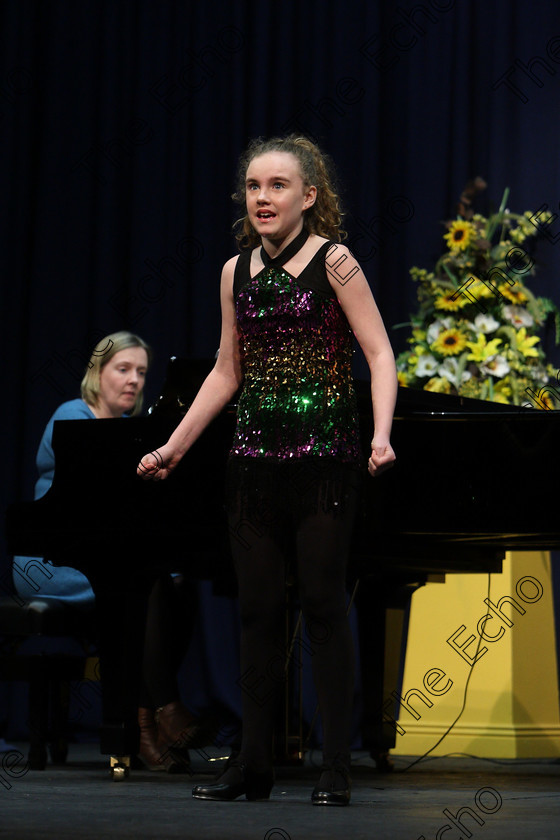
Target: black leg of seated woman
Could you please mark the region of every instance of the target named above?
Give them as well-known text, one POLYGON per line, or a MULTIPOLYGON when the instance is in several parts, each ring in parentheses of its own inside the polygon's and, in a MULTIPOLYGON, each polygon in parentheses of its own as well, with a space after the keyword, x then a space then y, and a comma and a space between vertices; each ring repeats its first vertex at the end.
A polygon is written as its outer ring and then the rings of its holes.
POLYGON ((188 746, 196 746, 199 725, 196 719, 181 703, 176 675, 189 643, 196 609, 196 596, 194 588, 190 581, 183 581, 166 574, 161 576, 155 583, 150 593, 147 612, 142 673, 143 677, 138 716, 140 731, 140 745, 139 756, 150 770, 165 770, 171 773, 190 772, 188 746))

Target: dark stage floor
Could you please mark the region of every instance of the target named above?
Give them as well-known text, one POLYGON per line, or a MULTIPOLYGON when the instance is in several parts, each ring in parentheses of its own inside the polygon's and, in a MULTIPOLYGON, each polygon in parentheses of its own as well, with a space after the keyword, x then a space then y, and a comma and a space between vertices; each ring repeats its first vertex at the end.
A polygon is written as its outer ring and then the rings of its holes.
MULTIPOLYGON (((401 772, 413 759, 396 758, 396 772, 381 776, 372 769, 370 759, 360 752, 353 755, 355 767, 352 803, 349 808, 315 807, 310 804, 310 793, 318 773, 312 764, 320 760, 319 752, 309 755, 305 767, 277 769, 277 782, 269 801, 253 803, 241 800, 230 803, 204 802, 191 799, 191 787, 215 769, 204 756, 193 753, 193 778, 134 770, 126 781, 111 782, 106 758, 99 755, 97 745, 72 745, 66 766, 48 766, 44 772, 23 770, 22 775, 5 760, 0 781, 0 836, 23 838, 185 838, 264 840, 323 840, 330 838, 357 840, 430 840, 437 837, 446 840, 497 840, 514 838, 556 840, 560 833, 560 761, 495 761, 458 757, 426 760, 405 772, 401 772)), ((27 754, 26 744, 15 744, 16 748, 27 754)), ((220 756, 219 750, 211 750, 210 757, 220 756)))

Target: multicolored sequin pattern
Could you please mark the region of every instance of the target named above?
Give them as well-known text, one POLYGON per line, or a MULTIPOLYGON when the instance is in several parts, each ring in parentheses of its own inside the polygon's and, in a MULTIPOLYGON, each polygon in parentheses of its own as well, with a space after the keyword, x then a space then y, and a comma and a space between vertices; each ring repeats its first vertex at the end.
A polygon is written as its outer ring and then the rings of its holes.
POLYGON ((335 296, 327 297, 313 290, 300 287, 297 281, 281 268, 273 267, 262 271, 242 288, 237 297, 236 307, 245 378, 238 406, 237 426, 231 456, 272 457, 282 460, 306 456, 331 457, 347 462, 358 462, 360 454, 356 403, 351 374, 352 332, 335 296))

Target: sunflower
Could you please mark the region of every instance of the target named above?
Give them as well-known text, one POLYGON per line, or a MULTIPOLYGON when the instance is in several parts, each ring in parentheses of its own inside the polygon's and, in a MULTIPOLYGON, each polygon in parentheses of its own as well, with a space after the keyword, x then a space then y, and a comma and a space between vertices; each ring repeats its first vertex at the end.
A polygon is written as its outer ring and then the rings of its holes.
POLYGON ((442 331, 432 345, 432 349, 444 356, 456 355, 464 349, 467 343, 467 337, 458 328, 451 328, 442 331))
POLYGON ((468 305, 469 301, 467 297, 462 294, 457 295, 457 290, 451 290, 441 293, 436 296, 434 305, 436 309, 448 311, 456 311, 468 305))
POLYGON ((508 283, 503 283, 498 286, 498 291, 506 298, 515 304, 527 303, 528 299, 527 295, 524 293, 523 288, 520 284, 516 283, 512 288, 508 283))
POLYGON ((470 222, 462 220, 457 220, 451 223, 448 233, 443 236, 447 243, 450 251, 465 250, 477 236, 477 232, 475 227, 470 222))

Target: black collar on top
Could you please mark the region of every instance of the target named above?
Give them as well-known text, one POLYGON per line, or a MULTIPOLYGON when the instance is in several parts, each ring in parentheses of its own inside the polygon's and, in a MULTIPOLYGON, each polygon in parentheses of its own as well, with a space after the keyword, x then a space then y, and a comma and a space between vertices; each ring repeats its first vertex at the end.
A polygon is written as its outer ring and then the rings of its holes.
POLYGON ((301 232, 297 235, 295 239, 275 257, 271 258, 262 246, 260 254, 264 266, 268 268, 273 267, 281 267, 291 259, 301 248, 308 239, 309 234, 304 226, 301 232))

